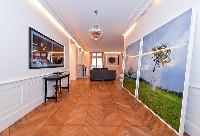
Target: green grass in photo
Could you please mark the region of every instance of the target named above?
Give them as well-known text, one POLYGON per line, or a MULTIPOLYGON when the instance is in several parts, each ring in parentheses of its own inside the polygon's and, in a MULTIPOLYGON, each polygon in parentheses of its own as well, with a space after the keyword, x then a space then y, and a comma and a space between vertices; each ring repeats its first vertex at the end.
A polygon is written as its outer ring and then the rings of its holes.
MULTIPOLYGON (((172 127, 178 131, 179 130, 180 122, 181 111, 182 103, 182 99, 181 97, 166 91, 160 88, 155 88, 155 90, 153 90, 151 84, 144 81, 140 81, 139 94, 139 99, 147 106, 151 109, 164 120, 165 120, 165 122, 172 126, 172 127)), ((131 82, 130 79, 127 81, 131 82)), ((133 80, 132 82, 134 82, 133 80)))
POLYGON ((123 85, 127 90, 129 90, 131 94, 135 95, 136 81, 136 80, 131 78, 126 75, 125 74, 123 85))

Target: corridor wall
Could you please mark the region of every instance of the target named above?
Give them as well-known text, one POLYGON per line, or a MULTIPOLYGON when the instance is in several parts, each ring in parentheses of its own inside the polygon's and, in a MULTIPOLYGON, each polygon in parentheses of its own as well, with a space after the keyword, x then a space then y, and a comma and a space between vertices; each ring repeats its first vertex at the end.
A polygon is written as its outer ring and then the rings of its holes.
POLYGON ((185 126, 185 132, 186 132, 191 135, 198 135, 200 132, 200 111, 199 107, 200 101, 200 73, 199 66, 200 64, 198 58, 200 58, 200 37, 200 9, 199 11, 200 1, 198 0, 175 0, 177 1, 171 0, 164 1, 162 0, 156 0, 146 13, 138 20, 137 21, 135 26, 132 32, 126 36, 124 41, 125 43, 124 47, 126 50, 126 47, 130 45, 142 37, 143 37, 165 24, 176 17, 180 15, 194 6, 198 7, 197 8, 197 12, 196 27, 194 36, 194 40, 192 56, 192 64, 190 73, 190 77, 188 95, 188 100, 187 104, 188 104, 187 108, 185 126))
MULTIPOLYGON (((33 3, 37 1, 19 0, 21 1, 5 0, 0 5, 0 14, 2 21, 0 21, 0 39, 1 43, 0 48, 1 51, 0 56, 1 60, 0 69, 0 132, 7 128, 32 110, 40 105, 44 102, 44 80, 41 78, 45 75, 60 71, 69 71, 69 41, 67 36, 63 32, 58 29, 41 8, 33 3), (64 63, 65 67, 59 68, 32 69, 29 69, 29 27, 31 27, 42 33, 52 39, 65 46, 65 54, 64 52, 65 59, 64 63)), ((48 95, 54 95, 53 83, 48 83, 48 95)))

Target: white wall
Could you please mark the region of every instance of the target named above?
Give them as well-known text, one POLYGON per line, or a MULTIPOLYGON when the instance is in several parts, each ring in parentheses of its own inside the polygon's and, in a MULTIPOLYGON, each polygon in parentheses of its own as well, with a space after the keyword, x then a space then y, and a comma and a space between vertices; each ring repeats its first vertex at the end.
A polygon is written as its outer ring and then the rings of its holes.
POLYGON ((186 123, 185 128, 188 133, 196 136, 200 134, 200 107, 199 109, 200 101, 200 71, 199 67, 200 65, 199 61, 200 55, 200 18, 200 9, 199 7, 198 12, 196 26, 196 31, 194 45, 192 62, 192 66, 190 78, 190 84, 188 100, 187 112, 186 119, 186 123))
POLYGON ((104 67, 109 69, 110 70, 116 70, 116 78, 119 78, 121 73, 122 73, 122 54, 120 53, 104 53, 103 60, 103 65, 104 67), (115 55, 113 56, 118 55, 119 55, 119 65, 114 66, 108 65, 107 64, 107 57, 106 59, 107 54, 108 56, 113 55, 115 55))
POLYGON ((69 64, 70 68, 70 79, 72 80, 76 80, 77 79, 76 76, 77 73, 76 72, 78 61, 78 49, 76 45, 72 43, 70 43, 70 66, 69 64))
MULTIPOLYGON (((50 22, 46 16, 31 3, 31 0, 7 0, 0 3, 0 15, 1 19, 0 24, 0 52, 1 50, 0 57, 0 132, 9 126, 29 112, 39 105, 44 102, 44 83, 42 79, 43 75, 51 73, 60 70, 69 70, 69 53, 68 38, 50 22), (29 69, 29 26, 37 30, 46 35, 52 39, 65 46, 65 68, 53 68, 34 70, 29 69)), ((52 87, 53 83, 48 83, 49 91, 48 95, 52 95, 53 91, 52 87)))
POLYGON ((86 73, 87 77, 89 77, 89 73, 91 68, 91 54, 88 52, 87 51, 84 55, 84 63, 86 66, 86 73))
MULTIPOLYGON (((4 82, 21 78, 25 78, 29 77, 36 76, 54 71, 56 69, 52 69, 32 70, 28 69, 29 61, 28 50, 29 52, 29 33, 28 29, 30 26, 51 38, 55 40, 60 44, 65 45, 65 50, 69 50, 68 42, 68 38, 61 32, 49 21, 47 19, 37 8, 33 6, 31 2, 26 0, 15 1, 11 0, 8 0, 3 2, 0 6, 0 15, 1 19, 0 24, 0 38, 1 44, 0 48, 1 52, 0 54, 1 62, 0 60, 1 65, 0 69, 0 82, 4 82)), ((65 61, 65 67, 67 70, 69 61, 68 52, 66 52, 65 61)))
MULTIPOLYGON (((198 0, 157 0, 154 4, 145 15, 138 20, 136 26, 132 32, 125 39, 125 48, 132 43, 143 37, 176 17, 189 9, 194 5, 200 5, 200 1, 198 0)), ((200 134, 200 107, 199 109, 200 101, 200 72, 199 68, 200 64, 199 65, 200 51, 200 30, 199 32, 200 25, 199 21, 200 19, 198 16, 198 22, 195 35, 194 48, 192 64, 192 68, 191 75, 189 93, 187 111, 185 127, 185 131, 191 135, 196 135, 200 134)))
POLYGON ((76 45, 73 41, 70 40, 70 50, 69 48, 70 54, 69 52, 70 56, 69 55, 70 60, 69 58, 70 64, 69 62, 70 66, 69 64, 70 70, 70 78, 71 80, 75 80, 80 77, 80 67, 77 65, 82 64, 80 65, 85 64, 87 67, 87 63, 89 58, 85 57, 87 56, 86 52, 83 51, 78 47, 76 45))
POLYGON ((80 48, 78 51, 78 64, 84 64, 84 57, 85 55, 84 50, 83 52, 80 48))
POLYGON ((91 54, 88 52, 87 51, 84 55, 84 63, 89 70, 91 66, 90 67, 91 63, 91 54))

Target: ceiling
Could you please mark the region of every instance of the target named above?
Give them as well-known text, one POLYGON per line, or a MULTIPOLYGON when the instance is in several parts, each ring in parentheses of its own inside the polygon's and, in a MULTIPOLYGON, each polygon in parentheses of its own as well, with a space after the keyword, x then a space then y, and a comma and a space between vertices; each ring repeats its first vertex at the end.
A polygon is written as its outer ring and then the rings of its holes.
POLYGON ((42 4, 56 19, 60 24, 64 26, 67 30, 78 42, 84 48, 88 51, 98 52, 111 51, 123 51, 123 45, 124 43, 122 35, 130 26, 136 18, 147 6, 151 0, 58 0, 39 0, 42 4), (103 27, 104 31, 104 37, 100 41, 96 42, 89 38, 88 30, 95 22, 95 17, 94 10, 96 9, 100 11, 98 18, 98 23, 103 27))

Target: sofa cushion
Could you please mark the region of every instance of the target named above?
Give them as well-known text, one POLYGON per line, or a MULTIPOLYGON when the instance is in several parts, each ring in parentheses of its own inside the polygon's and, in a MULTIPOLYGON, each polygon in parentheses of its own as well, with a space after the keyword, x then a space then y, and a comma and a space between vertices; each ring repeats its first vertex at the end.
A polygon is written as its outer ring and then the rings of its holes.
POLYGON ((101 70, 90 70, 90 80, 98 80, 96 81, 100 80, 104 80, 103 79, 102 75, 101 70))
POLYGON ((103 80, 115 80, 116 78, 116 71, 114 70, 102 70, 103 80))

